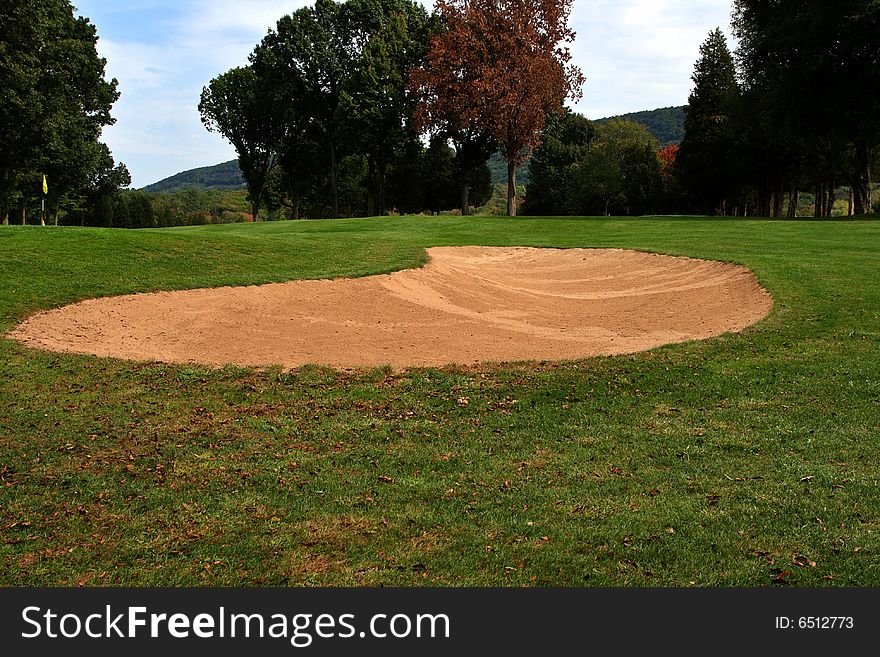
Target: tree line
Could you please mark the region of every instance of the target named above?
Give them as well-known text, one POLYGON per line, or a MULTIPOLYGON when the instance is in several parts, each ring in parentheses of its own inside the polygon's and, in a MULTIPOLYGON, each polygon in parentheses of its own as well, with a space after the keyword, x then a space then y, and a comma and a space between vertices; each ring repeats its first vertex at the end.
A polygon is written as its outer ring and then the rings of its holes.
POLYGON ((720 28, 711 33, 701 48, 693 77, 694 88, 689 100, 684 136, 675 170, 695 209, 703 213, 795 217, 802 193, 810 194, 814 217, 831 217, 839 187, 848 188, 850 214, 861 215, 872 212, 872 172, 878 165, 880 138, 880 113, 873 95, 880 86, 880 4, 875 0, 735 0, 731 24, 739 47, 732 53, 720 28))
POLYGON ((538 142, 548 117, 562 113, 564 99, 578 97, 583 79, 567 48, 575 36, 568 26, 572 0, 438 0, 432 14, 412 0, 321 0, 282 18, 254 50, 247 66, 235 68, 215 78, 202 91, 199 107, 206 128, 220 133, 235 147, 250 198, 252 214, 257 218, 271 175, 282 182, 293 217, 338 216, 351 213, 384 214, 391 208, 404 212, 436 211, 458 206, 465 215, 486 191, 486 161, 500 148, 508 165, 508 213, 517 213, 516 170, 538 142), (354 171, 364 183, 358 191, 344 188, 354 171))
POLYGON ((130 184, 130 176, 124 165, 115 162, 108 147, 100 141, 102 128, 115 122, 109 112, 119 95, 116 80, 105 80, 105 60, 98 56, 96 27, 86 18, 75 16, 73 7, 68 0, 43 0, 37 3, 20 0, 4 0, 0 12, 0 89, 4 90, 0 110, 0 221, 5 224, 41 215, 41 200, 47 201, 45 220, 56 221, 61 212, 81 221, 110 206, 117 190, 130 184))
POLYGON ((411 0, 319 0, 282 18, 253 51, 247 64, 216 77, 203 91, 198 105, 206 128, 219 132, 235 146, 247 189, 246 204, 240 195, 118 193, 131 179, 100 139, 102 127, 112 124, 111 107, 119 96, 116 80, 105 80, 105 61, 96 54, 96 28, 85 18, 77 18, 69 0, 49 0, 35 5, 9 0, 0 8, 0 89, 0 213, 3 223, 38 216, 44 175, 47 179, 48 221, 88 225, 149 227, 281 218, 357 216, 459 210, 465 215, 488 202, 495 192, 487 161, 500 152, 507 175, 507 214, 560 215, 697 213, 760 216, 830 215, 845 193, 851 215, 876 211, 873 174, 880 163, 880 119, 872 93, 880 84, 880 4, 875 0, 734 0, 731 24, 739 46, 732 52, 721 30, 710 33, 696 62, 681 144, 662 144, 642 126, 620 119, 594 123, 564 108, 565 99, 579 99, 583 76, 571 62, 570 0, 437 0, 433 13, 411 0), (517 171, 530 159, 529 181, 524 202, 517 190, 517 171))

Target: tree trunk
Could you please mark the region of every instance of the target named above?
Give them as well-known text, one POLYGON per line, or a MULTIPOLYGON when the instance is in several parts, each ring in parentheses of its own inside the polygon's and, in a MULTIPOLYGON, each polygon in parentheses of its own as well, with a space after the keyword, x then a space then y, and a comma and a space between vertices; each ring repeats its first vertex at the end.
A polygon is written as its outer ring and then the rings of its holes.
POLYGON ((375 186, 377 186, 376 164, 373 158, 367 158, 368 162, 367 191, 367 216, 372 217, 376 216, 376 199, 375 186))
POLYGON ((297 187, 295 184, 290 184, 289 191, 292 203, 291 208, 294 220, 299 220, 301 212, 302 199, 297 187))
POLYGON ((797 211, 799 200, 800 191, 796 185, 793 185, 790 190, 789 197, 788 214, 788 218, 793 219, 797 217, 797 211))
POLYGON ((816 184, 816 190, 814 208, 814 218, 822 218, 825 207, 825 191, 824 182, 820 179, 816 184))
POLYGON ((826 209, 823 217, 829 218, 832 217, 835 200, 835 193, 836 185, 833 175, 828 182, 826 202, 826 209))
POLYGON ((507 212, 508 216, 513 217, 517 216, 517 200, 516 177, 516 165, 513 160, 508 160, 508 182, 507 205, 507 212))
POLYGON ((335 145, 331 144, 330 149, 330 157, 331 161, 330 172, 330 181, 333 206, 333 218, 339 218, 340 213, 339 210, 338 169, 336 148, 335 145))
POLYGON ((379 199, 379 216, 385 216, 387 210, 386 203, 386 167, 384 163, 380 163, 378 166, 379 199))
POLYGON ((263 193, 265 179, 265 175, 255 184, 248 184, 248 191, 251 201, 251 207, 253 219, 255 223, 260 221, 259 215, 263 193))
POLYGON ((768 180, 765 177, 760 184, 757 193, 757 215, 763 217, 771 217, 771 198, 770 185, 768 180))
POLYGON ((9 211, 7 206, 10 183, 10 168, 5 165, 2 169, 2 176, 0 176, 0 217, 2 217, 2 225, 9 225, 9 211))
POLYGON ((854 214, 858 216, 872 211, 871 192, 871 173, 870 169, 871 159, 871 149, 865 142, 856 146, 856 164, 857 168, 852 177, 851 184, 852 203, 854 214))
POLYGON ((774 191, 772 215, 775 218, 781 217, 783 213, 784 189, 784 180, 782 177, 778 177, 775 182, 775 187, 774 191))
POLYGON ((873 149, 869 149, 870 155, 868 159, 867 178, 868 183, 867 190, 868 190, 867 197, 867 212, 872 213, 874 209, 873 192, 873 177, 872 164, 874 155, 873 154, 873 149))
POLYGON ((461 212, 462 216, 470 216, 470 205, 469 201, 470 185, 465 179, 461 183, 460 195, 461 203, 461 212))

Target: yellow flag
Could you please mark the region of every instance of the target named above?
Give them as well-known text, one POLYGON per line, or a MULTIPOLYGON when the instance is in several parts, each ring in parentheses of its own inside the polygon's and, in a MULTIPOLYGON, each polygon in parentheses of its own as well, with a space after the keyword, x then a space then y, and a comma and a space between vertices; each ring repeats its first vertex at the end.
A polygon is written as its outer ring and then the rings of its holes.
POLYGON ((43 175, 42 180, 42 189, 44 194, 48 194, 48 190, 47 179, 45 175, 43 175))

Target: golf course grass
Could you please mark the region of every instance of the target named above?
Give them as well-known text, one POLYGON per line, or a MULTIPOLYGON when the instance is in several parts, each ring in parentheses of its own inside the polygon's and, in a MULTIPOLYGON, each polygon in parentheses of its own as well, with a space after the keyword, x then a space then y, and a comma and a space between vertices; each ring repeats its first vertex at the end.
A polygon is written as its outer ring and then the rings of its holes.
POLYGON ((368 275, 422 265, 430 246, 618 247, 734 262, 750 267, 776 303, 770 316, 744 333, 660 348, 636 355, 558 363, 530 363, 432 369, 344 371, 307 367, 294 371, 164 365, 46 353, 0 338, 0 586, 747 586, 879 586, 880 569, 880 223, 698 219, 426 218, 422 217, 234 225, 145 231, 11 227, 0 228, 0 333, 35 311, 87 298, 135 292, 368 275))

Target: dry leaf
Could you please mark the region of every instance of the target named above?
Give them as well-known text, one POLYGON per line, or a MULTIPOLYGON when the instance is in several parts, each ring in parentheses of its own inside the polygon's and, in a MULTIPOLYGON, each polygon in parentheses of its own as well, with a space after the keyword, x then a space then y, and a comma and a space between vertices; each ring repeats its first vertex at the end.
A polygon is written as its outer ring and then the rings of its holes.
POLYGON ((793 558, 792 562, 796 565, 803 568, 808 567, 814 568, 818 565, 816 562, 811 560, 807 557, 802 555, 797 555, 793 558))

